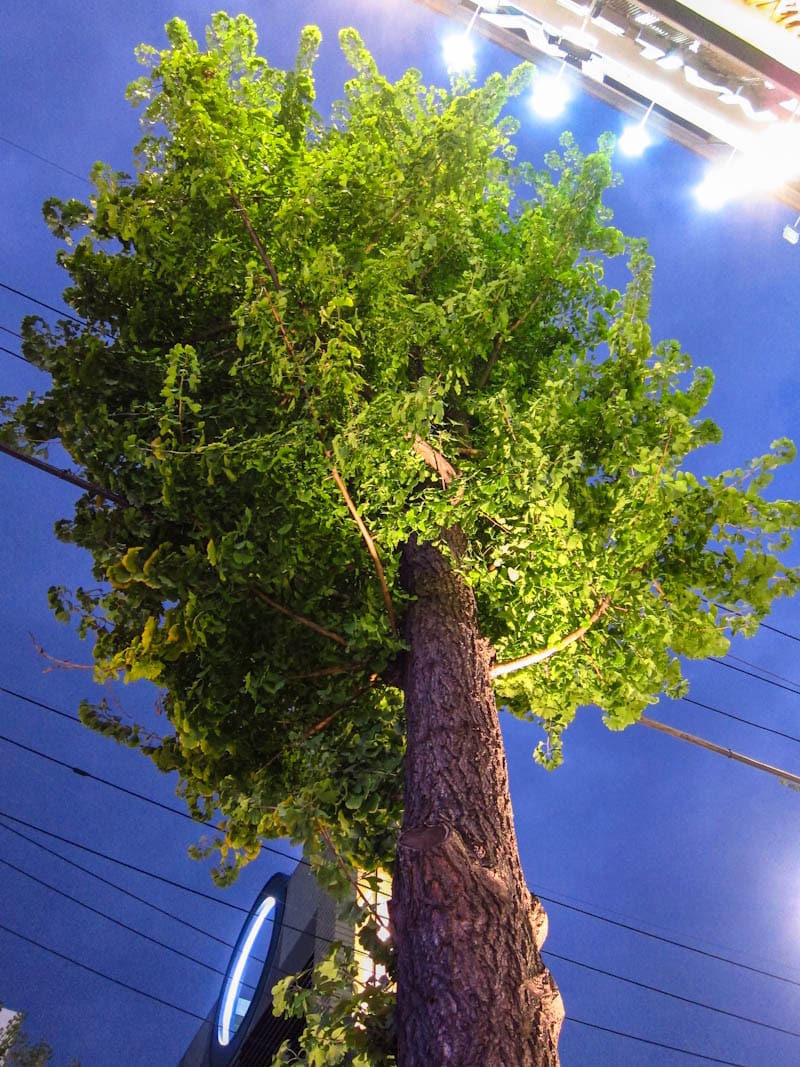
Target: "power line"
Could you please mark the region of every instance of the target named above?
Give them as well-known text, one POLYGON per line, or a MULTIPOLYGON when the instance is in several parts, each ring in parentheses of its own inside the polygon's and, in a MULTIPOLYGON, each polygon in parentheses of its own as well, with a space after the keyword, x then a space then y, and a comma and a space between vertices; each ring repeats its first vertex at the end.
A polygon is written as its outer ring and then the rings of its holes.
POLYGON ((562 900, 536 893, 540 900, 550 903, 642 936, 679 948, 683 949, 713 960, 725 963, 746 971, 777 980, 800 988, 800 981, 735 960, 728 957, 695 947, 668 937, 650 932, 628 923, 613 919, 596 912, 570 904, 562 900))
POLYGON ((170 911, 102 876, 93 871, 89 868, 63 855, 24 833, 0 821, 0 827, 7 832, 16 836, 28 842, 43 851, 87 875, 99 882, 169 918, 178 923, 230 949, 234 947, 233 943, 214 934, 205 929, 186 920, 170 911))
POLYGON ((688 697, 681 697, 681 701, 715 713, 735 721, 794 742, 800 743, 800 738, 764 725, 752 721, 715 707, 688 697))
POLYGON ((648 1039, 623 1031, 603 1026, 570 1016, 564 1020, 580 1025, 617 1036, 667 1050, 680 1053, 695 1058, 722 1065, 726 1067, 747 1067, 747 1065, 706 1055, 695 1051, 648 1039))
POLYGON ((83 175, 81 175, 46 157, 4 136, 0 135, 0 140, 10 146, 38 160, 75 178, 88 185, 93 184, 83 175))
POLYGON ((22 334, 10 328, 4 326, 0 324, 0 331, 10 334, 15 337, 22 339, 22 334))
POLYGON ((174 1010, 204 1022, 206 1021, 206 1017, 172 1003, 158 996, 147 992, 104 973, 71 957, 57 951, 1 923, 0 930, 13 936, 54 956, 94 975, 174 1010))
POLYGON ((577 960, 572 959, 550 950, 544 950, 542 954, 553 958, 614 979, 633 986, 652 992, 735 1019, 789 1036, 800 1038, 800 1032, 790 1030, 707 1004, 703 1002, 656 987, 577 960))
POLYGON ((181 890, 240 912, 247 913, 248 909, 229 901, 225 900, 135 865, 107 854, 43 828, 25 820, 15 817, 4 811, 0 811, 0 817, 8 820, 13 823, 20 825, 88 853, 181 890))
POLYGON ((208 964, 192 955, 170 945, 80 900, 71 894, 41 879, 22 868, 5 859, 0 858, 0 863, 41 886, 125 930, 157 946, 219 975, 224 976, 225 972, 216 967, 208 964))
POLYGON ((728 669, 755 679, 774 687, 794 694, 800 696, 800 689, 793 686, 789 686, 765 677, 757 673, 750 671, 744 669, 717 657, 708 657, 709 661, 715 663, 728 669))
POLYGON ((44 702, 38 700, 22 693, 0 685, 0 692, 4 693, 14 698, 55 714, 79 725, 83 725, 78 715, 69 713, 44 702))
POLYGON ((63 319, 68 319, 80 325, 86 325, 81 319, 71 314, 48 303, 42 301, 25 292, 0 281, 0 288, 12 293, 55 313, 63 319))
POLYGON ((788 683, 798 689, 800 689, 800 683, 771 670, 729 652, 726 655, 725 660, 732 660, 750 667, 764 674, 788 683))
POLYGON ((144 801, 160 809, 188 820, 199 826, 203 825, 219 831, 217 826, 212 823, 195 819, 188 813, 112 781, 96 775, 82 768, 74 766, 69 763, 33 747, 0 734, 0 741, 27 752, 39 758, 73 772, 77 775, 97 782, 133 798, 144 801))
POLYGON ((28 359, 21 354, 14 351, 0 344, 0 351, 10 355, 10 356, 14 357, 30 366, 33 366, 28 359))
MULTIPOLYGON (((55 763, 79 775, 123 792, 132 797, 171 813, 192 822, 197 826, 204 826, 214 830, 220 830, 218 826, 208 821, 196 819, 188 813, 96 775, 81 768, 78 768, 29 746, 0 735, 0 741, 4 740, 11 744, 39 757, 55 763)), ((0 685, 0 691, 15 698, 48 711, 82 725, 77 717, 55 707, 0 685)), ((262 841, 259 846, 263 850, 295 863, 309 865, 308 861, 262 841)))

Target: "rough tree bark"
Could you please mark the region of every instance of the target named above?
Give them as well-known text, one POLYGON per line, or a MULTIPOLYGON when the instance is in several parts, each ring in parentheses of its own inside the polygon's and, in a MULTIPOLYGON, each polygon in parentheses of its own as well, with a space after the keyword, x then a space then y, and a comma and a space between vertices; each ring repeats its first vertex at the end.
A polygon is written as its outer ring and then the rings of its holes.
MULTIPOLYGON (((561 997, 538 952, 546 932, 546 918, 537 898, 528 891, 521 868, 513 822, 505 757, 490 675, 493 649, 480 633, 475 601, 471 590, 434 546, 411 541, 404 549, 402 571, 404 586, 415 596, 406 621, 405 701, 407 724, 404 817, 394 875, 391 914, 397 953, 398 979, 398 1060, 400 1067, 558 1067, 558 1034, 564 1014, 561 997)), ((454 552, 458 549, 458 532, 447 535, 454 552)))

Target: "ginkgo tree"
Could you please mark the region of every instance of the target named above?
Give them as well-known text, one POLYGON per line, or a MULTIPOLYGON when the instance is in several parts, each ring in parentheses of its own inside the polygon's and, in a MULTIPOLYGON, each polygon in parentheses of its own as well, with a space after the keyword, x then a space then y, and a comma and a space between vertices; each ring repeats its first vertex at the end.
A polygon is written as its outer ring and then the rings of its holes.
POLYGON ((385 868, 393 874, 391 971, 397 983, 392 1040, 371 1052, 369 1027, 352 1026, 342 1054, 410 1067, 556 1064, 562 1002, 539 954, 543 916, 523 877, 514 833, 498 708, 540 724, 542 762, 559 763, 563 731, 582 704, 599 706, 612 730, 632 724, 660 696, 684 692, 680 658, 723 654, 731 632, 752 633, 776 597, 794 592, 799 576, 779 559, 800 519, 799 505, 765 497, 774 468, 793 455, 785 441, 744 469, 701 480, 683 465, 686 455, 720 436, 701 412, 712 384, 672 340, 653 344, 648 324, 652 263, 644 246, 615 230, 602 199, 612 180, 611 143, 584 157, 567 138, 541 171, 516 160, 506 100, 529 84, 530 70, 429 89, 414 70, 390 84, 352 30, 340 35, 353 74, 327 122, 314 112, 315 28, 303 31, 295 69, 277 70, 258 54, 252 22, 219 14, 201 47, 179 19, 167 25, 169 48, 140 50, 148 72, 129 88, 145 122, 132 176, 96 165, 89 203, 51 201, 44 209, 71 281, 64 298, 82 322, 26 323, 24 354, 52 378, 48 390, 19 404, 6 422, 5 439, 39 454, 58 441, 92 485, 56 532, 92 553, 97 588, 51 591, 53 608, 92 639, 98 679, 149 679, 160 689, 163 733, 128 723, 102 706, 82 708, 86 723, 145 752, 163 771, 177 770, 192 813, 220 819, 221 879, 278 834, 301 842, 330 885, 343 870, 385 868), (613 256, 626 256, 631 278, 623 293, 604 283, 604 264, 613 256))

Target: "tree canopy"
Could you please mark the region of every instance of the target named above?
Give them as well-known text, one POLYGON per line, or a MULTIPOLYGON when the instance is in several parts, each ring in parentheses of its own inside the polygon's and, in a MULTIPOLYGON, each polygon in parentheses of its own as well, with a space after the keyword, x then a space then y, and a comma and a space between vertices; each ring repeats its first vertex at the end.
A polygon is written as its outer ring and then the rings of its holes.
POLYGON ((614 229, 602 197, 613 181, 611 139, 585 157, 567 136, 540 170, 515 159, 515 123, 502 109, 531 80, 527 65, 477 86, 463 79, 444 89, 427 87, 414 69, 393 83, 382 76, 354 30, 340 35, 353 74, 327 122, 317 116, 312 68, 320 34, 304 30, 294 70, 278 70, 259 55, 252 22, 219 14, 202 49, 179 19, 167 24, 167 49, 141 48, 147 73, 129 89, 145 123, 131 176, 97 164, 89 202, 50 200, 44 210, 71 281, 64 296, 82 323, 26 321, 24 354, 51 376, 50 388, 16 406, 3 432, 37 453, 60 441, 84 475, 106 491, 84 494, 57 534, 92 552, 96 589, 52 590, 53 609, 93 639, 97 678, 149 679, 162 691, 163 733, 127 723, 104 707, 83 707, 83 720, 180 774, 184 795, 196 814, 224 813, 223 870, 257 851, 260 838, 287 834, 318 848, 321 834, 353 863, 391 865, 403 798, 398 776, 404 750, 403 698, 397 673, 409 596, 400 578, 400 550, 412 539, 437 545, 474 591, 481 629, 495 650, 496 703, 545 730, 539 758, 558 763, 562 733, 581 705, 597 705, 613 729, 631 724, 661 695, 683 692, 680 658, 722 654, 730 632, 752 633, 775 597, 794 592, 799 575, 779 559, 800 516, 798 505, 765 497, 773 470, 794 454, 787 441, 742 469, 700 479, 684 463, 691 451, 719 440, 718 428, 700 415, 713 381, 672 341, 653 342, 648 323, 653 265, 644 245, 614 229), (631 279, 622 293, 603 281, 607 260, 626 256, 631 279), (445 531, 460 531, 457 556, 445 531))

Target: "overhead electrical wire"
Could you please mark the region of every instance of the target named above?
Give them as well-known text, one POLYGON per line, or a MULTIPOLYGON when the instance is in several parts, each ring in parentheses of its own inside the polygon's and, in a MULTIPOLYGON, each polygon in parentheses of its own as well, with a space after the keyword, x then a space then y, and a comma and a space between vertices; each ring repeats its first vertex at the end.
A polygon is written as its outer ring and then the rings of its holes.
POLYGON ((192 923, 187 920, 118 884, 98 874, 89 868, 65 856, 25 833, 6 824, 0 820, 0 828, 28 842, 43 851, 125 896, 182 925, 230 949, 234 948, 234 943, 209 932, 204 928, 192 923))
POLYGON ((62 760, 33 747, 0 734, 0 741, 27 752, 32 755, 68 770, 81 777, 90 779, 131 797, 144 801, 154 806, 190 821, 198 826, 205 826, 218 830, 217 826, 212 823, 194 819, 191 814, 126 787, 62 760))
POLYGON ((203 891, 141 867, 98 850, 43 828, 33 823, 14 816, 4 811, 0 811, 0 818, 25 827, 78 849, 155 880, 242 913, 247 913, 248 909, 225 899, 208 894, 203 891))
POLYGON ((38 299, 26 292, 1 281, 0 282, 0 288, 20 297, 57 314, 60 318, 70 320, 80 325, 86 325, 81 319, 70 313, 38 299))
POLYGON ((195 1019, 205 1022, 207 1018, 194 1012, 111 976, 77 960, 17 931, 10 927, 0 922, 0 930, 79 968, 114 984, 195 1019))
POLYGON ((21 361, 26 363, 27 365, 32 366, 29 360, 21 354, 14 351, 0 344, 0 351, 9 355, 21 361))
POLYGON ((695 947, 671 938, 648 931, 628 923, 605 916, 597 912, 571 904, 556 898, 537 893, 538 899, 634 933, 693 953, 716 961, 725 963, 743 970, 776 980, 800 988, 800 981, 783 975, 747 964, 713 952, 695 947))
POLYGON ((632 979, 590 964, 567 957, 549 949, 544 949, 542 955, 553 958, 633 986, 725 1016, 795 1038, 800 1038, 800 1031, 791 1030, 714 1006, 673 992, 632 979))
POLYGON ((641 1037, 628 1032, 604 1026, 571 1016, 567 1016, 564 1020, 576 1024, 652 1046, 679 1053, 708 1062, 724 1065, 728 1067, 748 1067, 748 1065, 711 1056, 684 1048, 641 1037))
POLYGON ((97 908, 82 901, 73 895, 32 874, 28 871, 4 858, 0 858, 0 863, 33 882, 66 899, 113 924, 149 942, 182 958, 219 975, 225 975, 224 971, 203 961, 148 934, 97 908))
POLYGON ((25 146, 0 134, 0 141, 66 174, 71 176, 88 185, 93 184, 86 177, 39 153, 25 146))
POLYGON ((794 685, 789 686, 760 674, 750 671, 731 663, 717 657, 708 657, 708 661, 715 663, 728 669, 755 679, 774 687, 794 694, 800 696, 800 688, 796 688, 794 685))
POLYGON ((771 676, 789 684, 800 690, 800 682, 773 671, 763 666, 743 658, 732 653, 728 652, 725 657, 725 660, 733 660, 746 666, 751 667, 765 675, 771 676))
POLYGON ((793 742, 800 743, 800 737, 795 736, 766 726, 752 721, 689 697, 680 697, 681 701, 715 713, 737 722, 774 735, 793 742))

